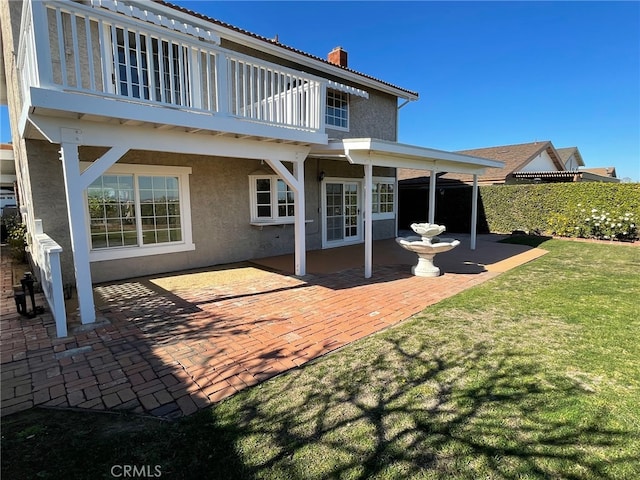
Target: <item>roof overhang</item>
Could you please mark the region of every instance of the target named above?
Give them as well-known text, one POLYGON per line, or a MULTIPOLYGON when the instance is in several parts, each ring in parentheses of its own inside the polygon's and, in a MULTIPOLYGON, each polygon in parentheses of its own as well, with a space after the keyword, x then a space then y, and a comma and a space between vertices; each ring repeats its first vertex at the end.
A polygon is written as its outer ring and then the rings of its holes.
POLYGON ((503 162, 451 152, 424 147, 370 138, 332 140, 326 145, 313 146, 309 155, 315 157, 344 159, 354 164, 370 165, 397 168, 419 169, 440 172, 454 172, 459 173, 482 174, 485 168, 499 168, 504 166, 503 162))
MULTIPOLYGON (((418 100, 418 94, 387 83, 349 69, 331 64, 313 56, 248 32, 236 30, 231 25, 227 26, 209 21, 205 18, 197 17, 173 8, 167 4, 159 3, 164 0, 157 0, 152 4, 146 0, 128 0, 133 4, 139 5, 142 10, 153 8, 153 9, 169 18, 175 17, 182 21, 187 21, 196 27, 200 26, 206 30, 210 30, 219 36, 244 46, 276 56, 316 70, 324 74, 331 75, 362 86, 384 92, 400 98, 412 101, 418 100)), ((106 2, 110 0, 93 0, 97 2, 106 2)))

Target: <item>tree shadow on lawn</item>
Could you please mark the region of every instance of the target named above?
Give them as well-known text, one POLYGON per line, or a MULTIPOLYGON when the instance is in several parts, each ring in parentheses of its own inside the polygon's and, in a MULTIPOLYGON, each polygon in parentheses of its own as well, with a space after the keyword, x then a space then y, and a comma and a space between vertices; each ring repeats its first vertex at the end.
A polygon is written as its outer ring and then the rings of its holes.
POLYGON ((448 478, 519 478, 524 475, 533 478, 617 478, 610 470, 632 460, 622 452, 632 433, 607 426, 606 412, 586 413, 579 411, 579 398, 589 394, 569 378, 551 376, 531 358, 521 355, 495 355, 482 343, 456 355, 442 344, 434 350, 434 343, 420 345, 408 338, 386 339, 387 349, 376 348, 377 358, 367 358, 368 350, 351 349, 353 363, 344 367, 344 354, 330 357, 239 396, 199 415, 199 421, 208 421, 212 431, 223 429, 233 442, 243 465, 243 476, 266 478, 404 478, 434 474, 448 478))
POLYGON ((11 426, 12 416, 3 421, 3 474, 9 478, 34 478, 31 474, 50 473, 42 478, 108 478, 112 465, 159 465, 164 478, 180 479, 253 478, 309 479, 340 478, 501 478, 555 478, 598 479, 633 478, 629 475, 631 431, 613 427, 605 409, 581 411, 589 392, 573 379, 551 373, 529 355, 496 352, 487 342, 479 342, 466 349, 396 330, 392 334, 378 335, 231 397, 211 408, 176 422, 142 421, 139 417, 52 411, 52 420, 39 431, 11 426))

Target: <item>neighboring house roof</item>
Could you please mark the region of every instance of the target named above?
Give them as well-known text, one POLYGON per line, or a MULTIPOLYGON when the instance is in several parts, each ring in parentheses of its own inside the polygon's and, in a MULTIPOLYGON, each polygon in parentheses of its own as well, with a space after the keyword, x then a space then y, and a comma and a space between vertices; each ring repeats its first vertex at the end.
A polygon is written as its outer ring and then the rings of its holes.
POLYGON ((567 147, 565 148, 560 148, 556 149, 556 150, 560 157, 565 166, 567 161, 573 154, 576 159, 580 167, 585 165, 580 153, 577 147, 567 147))
POLYGON ((595 182, 610 182, 614 183, 619 182, 619 179, 604 175, 600 175, 583 169, 578 170, 562 171, 549 172, 551 171, 531 172, 515 172, 509 176, 514 180, 532 180, 546 183, 555 182, 578 182, 582 181, 595 182))
POLYGON ((582 167, 578 169, 581 172, 588 172, 597 175, 605 177, 617 178, 615 167, 602 167, 586 168, 582 167))
POLYGON ((418 93, 392 84, 352 69, 334 64, 325 59, 297 49, 281 43, 276 39, 270 39, 227 23, 189 9, 174 4, 163 0, 152 0, 156 3, 215 24, 219 26, 253 38, 266 43, 306 57, 330 66, 336 68, 336 75, 340 75, 339 70, 345 71, 403 92, 413 99, 417 99, 419 95, 418 93))
MULTIPOLYGON (((548 154, 559 171, 565 170, 564 165, 558 153, 549 140, 541 142, 536 142, 502 146, 498 146, 467 150, 457 151, 457 153, 504 162, 504 168, 487 168, 484 174, 478 176, 478 182, 483 183, 504 182, 507 176, 522 169, 545 150, 548 154)), ((424 180, 426 172, 422 170, 403 170, 398 171, 398 177, 404 184, 419 183, 424 180)), ((468 182, 473 180, 472 175, 447 173, 440 176, 444 180, 468 182)))

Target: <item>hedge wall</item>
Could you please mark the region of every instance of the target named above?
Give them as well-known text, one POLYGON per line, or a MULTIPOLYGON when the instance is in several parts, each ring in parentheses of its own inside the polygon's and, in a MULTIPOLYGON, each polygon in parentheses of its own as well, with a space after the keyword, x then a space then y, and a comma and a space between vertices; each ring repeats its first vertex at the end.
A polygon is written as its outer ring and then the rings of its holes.
POLYGON ((559 183, 528 185, 508 185, 484 186, 479 188, 480 200, 480 214, 484 215, 489 231, 497 233, 509 233, 515 230, 523 230, 528 232, 537 231, 541 233, 555 233, 550 231, 553 220, 563 216, 569 217, 583 210, 590 215, 594 208, 600 212, 605 211, 616 217, 631 213, 638 222, 640 222, 640 183, 605 183, 585 182, 583 183, 559 183))

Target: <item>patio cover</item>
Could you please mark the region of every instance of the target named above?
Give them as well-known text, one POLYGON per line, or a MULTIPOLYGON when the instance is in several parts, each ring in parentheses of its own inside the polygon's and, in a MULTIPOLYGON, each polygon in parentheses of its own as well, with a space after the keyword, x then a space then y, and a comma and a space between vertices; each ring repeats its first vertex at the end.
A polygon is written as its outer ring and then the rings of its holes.
MULTIPOLYGON (((435 215, 435 191, 436 173, 441 172, 467 173, 473 175, 471 248, 475 250, 477 230, 477 177, 488 167, 500 168, 504 166, 504 162, 429 148, 370 138, 355 138, 329 141, 327 145, 312 146, 309 156, 313 157, 345 159, 353 164, 364 165, 365 192, 364 213, 366 219, 372 218, 372 190, 373 166, 430 170, 430 180, 429 222, 433 224, 435 215)), ((372 222, 366 220, 364 229, 365 241, 365 277, 370 278, 372 274, 372 222)))

